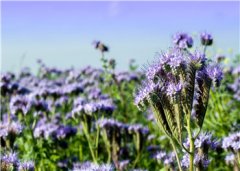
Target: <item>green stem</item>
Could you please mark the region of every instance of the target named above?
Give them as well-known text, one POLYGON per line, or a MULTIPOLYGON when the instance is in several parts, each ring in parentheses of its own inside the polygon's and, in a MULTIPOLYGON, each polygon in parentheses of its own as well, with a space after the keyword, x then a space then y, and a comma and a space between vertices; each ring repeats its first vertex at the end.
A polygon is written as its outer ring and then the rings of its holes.
POLYGON ((98 163, 97 162, 94 151, 92 147, 90 136, 88 131, 88 127, 87 124, 86 124, 83 122, 82 121, 83 131, 87 139, 88 143, 92 158, 93 158, 94 163, 98 163))
POLYGON ((139 160, 141 155, 140 142, 140 134, 138 133, 136 134, 135 143, 137 151, 137 156, 134 162, 133 166, 135 169, 135 167, 139 160))
POLYGON ((108 154, 108 158, 107 163, 110 163, 111 161, 111 145, 109 139, 108 141, 107 133, 105 129, 103 129, 103 133, 102 136, 103 134, 103 139, 106 147, 107 149, 108 154))
POLYGON ((193 163, 194 159, 194 140, 192 135, 191 124, 191 118, 190 115, 187 121, 187 127, 188 135, 190 143, 190 148, 189 152, 190 150, 189 159, 190 160, 189 163, 190 161, 189 166, 189 171, 194 171, 194 167, 193 163))
POLYGON ((182 169, 181 165, 177 151, 174 141, 171 139, 170 140, 175 153, 178 165, 179 171, 182 171, 182 169))

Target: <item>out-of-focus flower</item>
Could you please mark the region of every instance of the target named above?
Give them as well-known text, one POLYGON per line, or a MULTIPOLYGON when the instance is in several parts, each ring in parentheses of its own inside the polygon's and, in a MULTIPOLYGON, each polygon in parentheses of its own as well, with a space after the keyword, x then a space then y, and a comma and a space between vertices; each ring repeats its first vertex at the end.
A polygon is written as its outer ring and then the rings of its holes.
POLYGON ((222 146, 224 149, 231 150, 238 152, 240 149, 240 132, 235 132, 237 133, 233 133, 223 139, 222 146))
POLYGON ((219 143, 215 140, 212 138, 212 134, 208 133, 200 133, 200 134, 197 138, 194 143, 196 148, 200 148, 204 150, 203 151, 207 154, 209 148, 214 149, 212 150, 216 149, 219 143))
POLYGON ((207 46, 208 46, 212 45, 213 41, 212 35, 205 32, 203 32, 200 37, 201 37, 201 41, 202 45, 207 46))
POLYGON ((30 109, 31 109, 32 105, 32 103, 30 99, 26 96, 21 96, 17 95, 19 96, 14 96, 11 98, 10 105, 10 109, 11 113, 16 114, 18 113, 16 112, 22 112, 25 116, 30 109))
POLYGON ((81 163, 73 163, 73 171, 87 171, 85 170, 90 171, 113 171, 114 169, 113 165, 109 164, 102 164, 100 165, 92 163, 88 161, 81 163))
POLYGON ((235 155, 231 153, 232 154, 228 154, 225 158, 225 160, 226 164, 230 165, 234 165, 235 159, 235 155))
POLYGON ((223 73, 221 68, 217 65, 209 65, 206 69, 205 73, 206 71, 206 73, 209 77, 210 78, 212 79, 214 83, 218 86, 220 85, 220 81, 221 81, 223 77, 223 73))
POLYGON ((18 157, 16 153, 7 153, 9 154, 5 154, 1 156, 1 170, 7 170, 16 169, 19 163, 19 161, 18 157))
MULTIPOLYGON (((204 155, 195 154, 194 159, 194 165, 200 169, 202 169, 207 168, 210 163, 210 159, 209 161, 207 158, 206 159, 204 155)), ((183 168, 189 168, 189 162, 190 164, 189 155, 187 154, 185 154, 182 159, 181 164, 183 168)))
POLYGON ((34 171, 35 167, 34 166, 34 162, 32 161, 27 161, 20 163, 18 167, 18 170, 21 171, 34 171))
POLYGON ((176 162, 176 160, 174 152, 166 153, 165 151, 162 151, 158 152, 152 157, 161 163, 165 165, 163 166, 167 166, 171 168, 175 168, 176 164, 175 160, 176 162))
POLYGON ((192 37, 185 33, 178 33, 174 35, 173 38, 173 43, 178 47, 182 49, 191 48, 193 45, 193 41, 192 37))
POLYGON ((126 170, 126 169, 130 162, 129 160, 122 160, 124 161, 120 161, 119 164, 119 169, 122 170, 126 170))
POLYGON ((109 50, 109 48, 101 42, 99 41, 94 41, 93 44, 95 48, 100 50, 102 52, 108 52, 109 50))

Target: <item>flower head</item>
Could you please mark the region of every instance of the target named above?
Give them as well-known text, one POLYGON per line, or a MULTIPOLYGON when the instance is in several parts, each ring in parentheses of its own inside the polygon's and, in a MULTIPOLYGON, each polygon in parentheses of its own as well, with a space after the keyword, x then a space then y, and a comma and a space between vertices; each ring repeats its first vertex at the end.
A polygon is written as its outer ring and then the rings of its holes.
POLYGON ((108 52, 109 50, 109 48, 101 42, 99 41, 93 41, 93 43, 92 43, 96 49, 98 49, 102 52, 108 52))
POLYGON ((173 38, 173 42, 177 47, 182 49, 191 48, 193 45, 193 41, 192 37, 185 33, 178 33, 174 35, 173 38))
POLYGON ((18 170, 21 171, 34 171, 35 166, 34 168, 34 162, 32 161, 26 161, 21 163, 20 163, 18 167, 18 170))
POLYGON ((230 136, 224 138, 222 143, 222 147, 225 149, 228 149, 233 150, 237 152, 240 150, 240 132, 235 132, 237 133, 233 133, 229 135, 230 136))
POLYGON ((206 32, 205 32, 201 34, 201 41, 202 45, 208 46, 212 45, 213 41, 212 35, 206 32))
POLYGON ((223 77, 223 73, 221 68, 219 67, 221 66, 215 65, 208 65, 210 66, 206 67, 206 73, 210 79, 211 79, 216 86, 219 86, 221 81, 223 77))
POLYGON ((171 96, 178 93, 182 90, 183 86, 183 84, 181 83, 176 83, 178 84, 173 83, 169 83, 169 84, 166 91, 167 93, 167 95, 171 96))

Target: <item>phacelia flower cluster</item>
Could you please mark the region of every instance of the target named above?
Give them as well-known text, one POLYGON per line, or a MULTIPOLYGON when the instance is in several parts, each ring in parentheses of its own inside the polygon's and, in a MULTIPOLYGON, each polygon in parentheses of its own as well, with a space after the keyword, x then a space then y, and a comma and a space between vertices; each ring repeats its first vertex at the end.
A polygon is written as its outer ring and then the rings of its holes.
POLYGON ((221 68, 216 64, 207 60, 205 54, 198 51, 192 53, 185 49, 193 43, 191 37, 186 34, 177 34, 174 39, 175 45, 178 45, 166 52, 159 55, 158 59, 153 62, 146 70, 146 79, 138 90, 135 97, 135 104, 141 109, 148 104, 152 108, 155 114, 155 117, 167 135, 176 138, 178 142, 182 142, 183 124, 185 115, 191 115, 200 128, 202 125, 207 107, 210 89, 212 85, 219 86, 223 76, 221 68))
POLYGON ((226 149, 227 150, 238 152, 240 151, 240 132, 235 132, 237 133, 233 133, 229 135, 230 136, 224 138, 222 144, 222 148, 226 149))

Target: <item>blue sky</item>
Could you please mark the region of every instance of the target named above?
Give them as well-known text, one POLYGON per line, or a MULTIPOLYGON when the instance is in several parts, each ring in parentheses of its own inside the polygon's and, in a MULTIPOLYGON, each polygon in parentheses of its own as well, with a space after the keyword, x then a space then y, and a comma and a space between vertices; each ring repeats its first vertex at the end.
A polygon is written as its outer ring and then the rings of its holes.
MULTIPOLYGON (((230 48, 233 54, 239 53, 239 12, 240 2, 209 2, 205 1, 199 2, 140 2, 81 2, 77 1, 67 2, 50 2, 46 1, 38 2, 2 2, 1 18, 2 46, 2 71, 13 71, 17 72, 23 66, 30 66, 35 72, 36 68, 36 59, 40 58, 50 66, 56 66, 62 68, 74 66, 78 68, 86 65, 101 66, 99 61, 100 53, 93 48, 91 44, 93 40, 100 40, 110 47, 110 51, 106 56, 110 58, 116 58, 118 65, 118 69, 127 69, 129 59, 134 58, 140 66, 141 65, 153 59, 155 54, 171 46, 171 37, 175 32, 182 31, 195 35, 195 34, 203 31, 207 31, 213 34, 214 40, 214 46, 211 52, 212 55, 219 53, 228 54, 230 48)), ((194 44, 198 45, 198 41, 194 44)))

